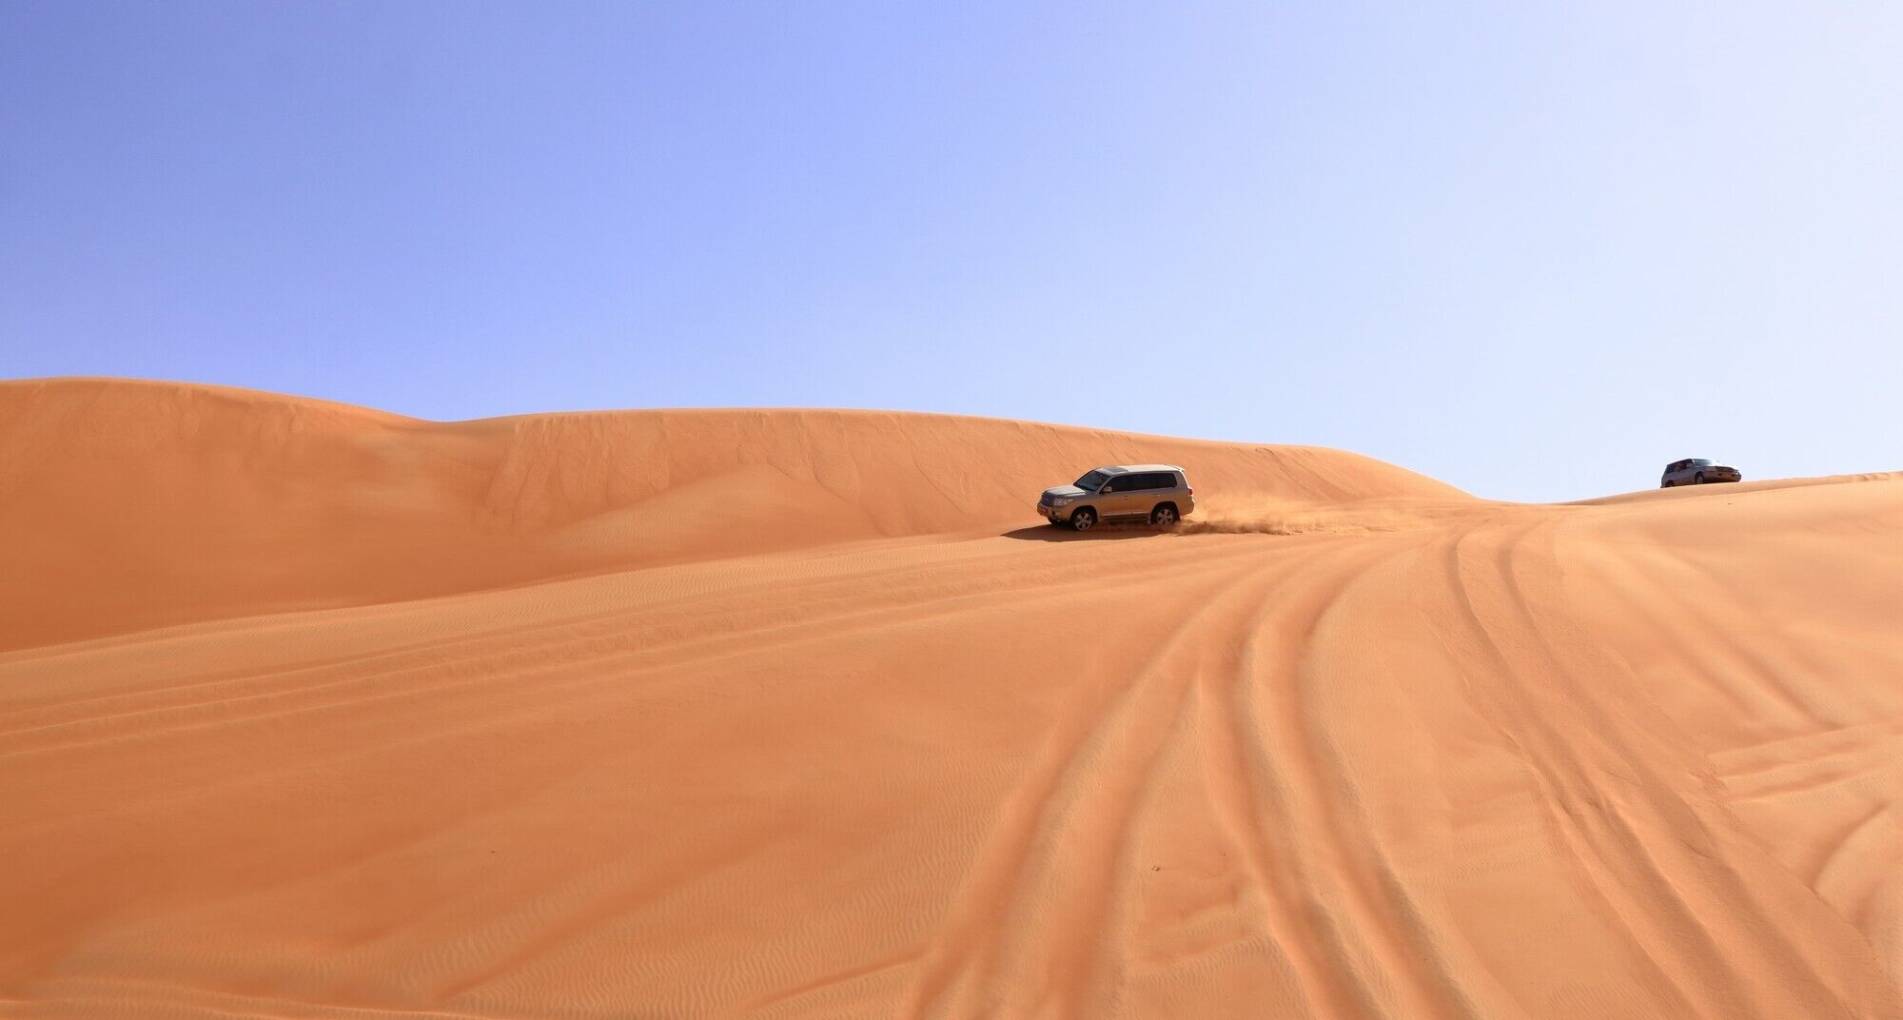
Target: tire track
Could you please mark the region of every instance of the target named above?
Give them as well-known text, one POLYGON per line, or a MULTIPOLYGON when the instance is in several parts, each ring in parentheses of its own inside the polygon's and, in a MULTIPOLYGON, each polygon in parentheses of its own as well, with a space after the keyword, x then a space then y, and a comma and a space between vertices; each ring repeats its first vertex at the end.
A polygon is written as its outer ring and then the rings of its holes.
MULTIPOLYGON (((561 634, 553 640, 530 643, 520 634, 501 650, 476 649, 448 657, 424 657, 416 666, 371 673, 327 664, 312 671, 336 673, 333 678, 196 702, 99 715, 0 732, 0 759, 73 751, 131 740, 159 739, 318 712, 335 712, 381 702, 399 702, 423 696, 470 695, 501 687, 517 687, 526 679, 538 680, 538 701, 569 690, 624 684, 648 671, 675 673, 684 664, 705 665, 731 657, 755 654, 761 643, 787 648, 809 640, 830 640, 839 633, 867 632, 939 618, 964 608, 988 609, 1011 603, 1033 604, 1089 582, 1072 578, 1044 586, 1028 586, 1008 593, 957 594, 947 598, 875 607, 833 616, 780 618, 765 626, 666 643, 615 632, 569 635, 560 624, 543 629, 561 634), (89 731, 103 731, 108 735, 88 740, 89 731), (74 740, 55 739, 64 734, 79 734, 74 740)), ((283 680, 287 674, 275 673, 247 679, 283 680)))
MULTIPOLYGON (((1416 550, 1418 538, 1391 545, 1350 544, 1341 564, 1293 613, 1302 642, 1287 644, 1262 689, 1266 689, 1258 741, 1274 740, 1277 753, 1270 755, 1266 744, 1259 745, 1261 758, 1272 761, 1299 826, 1322 837, 1326 856, 1306 861, 1309 888, 1333 887, 1350 915, 1344 945, 1386 977, 1390 1001, 1375 1000, 1379 1014, 1428 1018, 1474 1016, 1477 1011, 1440 952, 1416 903, 1395 871, 1356 793, 1351 771, 1329 742, 1325 726, 1311 707, 1311 692, 1323 684, 1354 682, 1324 669, 1320 635, 1328 620, 1342 610, 1346 595, 1381 563, 1416 550)), ((1302 844, 1292 847, 1300 857, 1302 844)))
MULTIPOLYGON (((166 686, 64 699, 45 705, 0 709, 0 718, 25 722, 0 734, 0 739, 55 727, 107 721, 123 723, 147 712, 182 711, 265 697, 295 696, 341 685, 364 685, 404 673, 411 663, 439 672, 519 660, 544 660, 579 652, 630 650, 648 654, 719 643, 754 641, 791 628, 849 625, 866 618, 987 595, 1022 598, 1088 585, 1068 564, 1056 563, 1034 571, 996 569, 979 573, 984 582, 974 586, 966 573, 962 587, 929 582, 928 567, 856 573, 851 579, 806 586, 797 600, 775 598, 735 619, 731 599, 761 592, 751 586, 711 592, 700 600, 712 605, 702 613, 722 625, 711 635, 704 619, 675 610, 665 623, 648 622, 645 628, 630 632, 626 622, 652 618, 655 607, 647 605, 500 628, 483 627, 474 638, 464 634, 286 669, 266 670, 166 686), (888 580, 892 574, 915 574, 922 580, 914 587, 895 590, 886 583, 887 603, 869 610, 860 605, 859 594, 874 580, 888 580), (173 700, 182 692, 212 695, 180 702, 173 700), (84 711, 130 701, 129 705, 100 712, 84 711), (315 682, 284 685, 304 676, 315 682), (833 604, 854 608, 827 612, 833 604)), ((1134 564, 1131 569, 1153 573, 1180 574, 1183 563, 1166 561, 1162 565, 1134 564)), ((1193 562, 1219 559, 1207 552, 1193 562)))
MULTIPOLYGON (((1355 967, 1356 941, 1323 905, 1317 891, 1327 885, 1298 843, 1307 801, 1292 787, 1288 769, 1270 747, 1258 720, 1265 714, 1260 695, 1292 680, 1287 674, 1261 662, 1261 639, 1270 616, 1253 620, 1236 670, 1226 678, 1217 673, 1204 679, 1213 723, 1206 772, 1215 802, 1257 892, 1264 899, 1272 937, 1302 984, 1305 999, 1333 1018, 1384 1016, 1382 997, 1355 967)), ((1292 629, 1305 635, 1345 584, 1329 572, 1334 587, 1317 586, 1301 592, 1282 612, 1304 621, 1292 629)), ((1285 666, 1289 652, 1277 660, 1285 666)))
MULTIPOLYGON (((1482 670, 1466 672, 1467 693, 1495 731, 1514 749, 1535 784, 1549 833, 1573 863, 1596 917, 1624 936, 1622 944, 1639 949, 1624 955, 1655 1001, 1668 1003, 1674 1017, 1707 1017, 1715 1015, 1695 1004, 1688 993, 1671 975, 1683 967, 1666 968, 1663 961, 1678 957, 1676 934, 1653 926, 1645 912, 1623 907, 1613 893, 1622 883, 1606 873, 1613 867, 1599 855, 1592 836, 1584 827, 1582 809, 1602 811, 1603 801, 1581 777, 1582 767, 1562 742, 1540 722, 1540 712, 1526 701, 1513 679, 1515 668, 1475 603, 1475 587, 1467 583, 1462 548, 1479 534, 1484 524, 1453 531, 1443 543, 1443 573, 1462 627, 1470 640, 1454 644, 1460 635, 1448 635, 1445 646, 1450 657, 1459 662, 1455 647, 1480 649, 1482 670), (1585 788, 1584 804, 1575 792, 1585 788)), ((1724 967, 1715 949, 1708 941, 1698 945, 1706 967, 1724 967)))
POLYGON ((1130 812, 1176 721, 1204 656, 1200 643, 1235 641, 1258 604, 1272 596, 1275 578, 1291 561, 1285 557, 1266 562, 1254 557, 1216 583, 1178 596, 1195 604, 1127 679, 1070 712, 999 824, 920 973, 904 1015, 916 1018, 1024 1013, 1047 1009, 1058 1015, 1093 1016, 1115 998, 1115 966, 1078 939, 1095 940, 1101 934, 1086 923, 1039 927, 1038 914, 1066 908, 1101 922, 1130 829, 1130 812))
MULTIPOLYGON (((1716 775, 1707 759, 1686 750, 1660 719, 1639 719, 1608 708, 1603 679, 1623 672, 1623 662, 1609 653, 1600 653, 1599 685, 1586 683, 1573 656, 1562 655, 1550 629, 1570 630, 1574 646, 1598 648, 1570 619, 1537 611, 1522 582, 1521 573, 1538 570, 1555 579, 1560 571, 1552 537, 1560 522, 1547 519, 1518 530, 1502 548, 1498 566, 1510 598, 1508 604, 1536 641, 1535 648, 1572 702, 1587 711, 1594 732, 1638 779, 1636 807, 1668 824, 1669 831, 1696 834, 1696 843, 1687 843, 1683 835, 1669 841, 1647 840, 1624 811, 1612 810, 1608 815, 1633 853, 1628 857, 1651 865, 1657 881, 1675 889, 1689 886, 1711 903, 1721 904, 1728 923, 1741 921, 1764 937, 1742 941, 1743 953, 1751 972, 1776 973, 1780 990, 1800 990, 1807 1002, 1833 1002, 1845 1016, 1854 1012, 1838 990, 1830 987, 1793 941, 1783 920, 1739 871, 1740 863, 1728 851, 1695 806, 1702 793, 1696 789, 1681 789, 1656 763, 1678 759, 1688 771, 1716 775), (1544 555, 1518 555, 1536 534, 1548 538, 1544 555), (1660 861, 1682 856, 1689 850, 1693 858, 1673 861, 1670 867, 1660 861), (1649 738, 1652 747, 1638 747, 1635 741, 1649 738), (1719 867, 1700 867, 1714 861, 1719 867)), ((1715 803, 1712 822, 1744 830, 1731 813, 1715 803)), ((1681 891, 1676 898, 1703 933, 1710 928, 1681 891)), ((1756 656, 1746 656, 1768 678, 1771 673, 1756 656)))

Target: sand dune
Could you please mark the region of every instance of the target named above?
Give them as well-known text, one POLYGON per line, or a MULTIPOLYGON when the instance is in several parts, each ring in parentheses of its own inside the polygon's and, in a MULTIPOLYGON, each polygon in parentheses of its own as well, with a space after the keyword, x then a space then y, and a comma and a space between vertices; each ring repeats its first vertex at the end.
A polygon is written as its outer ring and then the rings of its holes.
POLYGON ((417 598, 574 574, 882 538, 1023 525, 1041 487, 1074 478, 1082 462, 1164 460, 1185 465, 1218 503, 1458 496, 1457 490, 1398 468, 1339 451, 1194 442, 998 420, 840 411, 670 411, 548 415, 441 424, 322 402, 210 387, 104 380, 0 382, 0 490, 17 495, 0 503, 11 568, 0 594, 0 649, 222 616, 417 598))
POLYGON ((306 400, 199 387, 84 380, 0 384, 0 911, 0 1013, 19 1016, 530 1017, 1903 1017, 1903 477, 1684 489, 1560 507, 1493 504, 1392 466, 1330 450, 1189 442, 1001 421, 855 412, 702 411, 553 415, 440 425, 306 400), (1175 534, 1130 530, 1078 538, 1031 525, 1037 489, 1102 461, 1156 459, 1188 466, 1206 509, 1175 534))

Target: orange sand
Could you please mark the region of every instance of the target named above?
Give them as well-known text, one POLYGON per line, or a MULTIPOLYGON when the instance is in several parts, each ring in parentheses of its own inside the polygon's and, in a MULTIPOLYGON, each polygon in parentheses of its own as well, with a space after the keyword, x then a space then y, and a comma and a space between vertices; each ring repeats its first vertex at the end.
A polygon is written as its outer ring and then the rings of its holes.
POLYGON ((698 411, 547 415, 441 425, 308 400, 193 386, 65 379, 0 385, 0 1016, 212 1017, 1903 1017, 1903 475, 1680 489, 1556 507, 1490 503, 1389 465, 1331 450, 1190 442, 993 420, 859 412, 698 411), (1183 463, 1203 510, 1175 535, 1128 529, 1075 538, 1035 524, 1036 492, 1104 461, 1183 463))

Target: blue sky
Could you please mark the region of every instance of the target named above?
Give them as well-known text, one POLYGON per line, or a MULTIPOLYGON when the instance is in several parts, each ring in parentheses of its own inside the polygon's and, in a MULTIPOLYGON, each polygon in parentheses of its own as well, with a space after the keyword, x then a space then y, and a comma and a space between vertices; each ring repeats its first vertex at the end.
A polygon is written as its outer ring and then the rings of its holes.
POLYGON ((439 419, 564 409, 676 406, 855 406, 1017 417, 1202 437, 1349 447, 1500 498, 1565 499, 1649 486, 1669 458, 1719 456, 1755 477, 1903 468, 1903 5, 1726 3, 1545 5, 1077 4, 36 3, 0 5, 0 377, 97 374, 196 380, 315 395, 439 419))

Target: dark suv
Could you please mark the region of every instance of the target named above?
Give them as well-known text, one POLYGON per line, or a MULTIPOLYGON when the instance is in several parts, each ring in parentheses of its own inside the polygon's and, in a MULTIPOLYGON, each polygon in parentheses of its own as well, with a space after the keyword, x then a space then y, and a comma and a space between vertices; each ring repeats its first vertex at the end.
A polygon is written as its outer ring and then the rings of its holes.
POLYGON ((1661 487, 1672 487, 1689 484, 1703 484, 1715 482, 1741 482, 1741 473, 1734 467, 1718 465, 1707 459, 1686 459, 1673 462, 1667 465, 1661 477, 1661 487))

